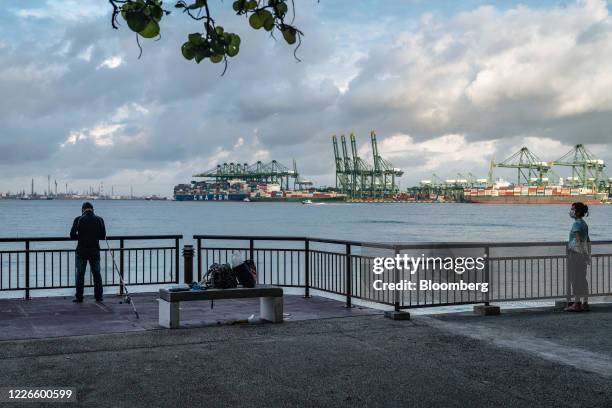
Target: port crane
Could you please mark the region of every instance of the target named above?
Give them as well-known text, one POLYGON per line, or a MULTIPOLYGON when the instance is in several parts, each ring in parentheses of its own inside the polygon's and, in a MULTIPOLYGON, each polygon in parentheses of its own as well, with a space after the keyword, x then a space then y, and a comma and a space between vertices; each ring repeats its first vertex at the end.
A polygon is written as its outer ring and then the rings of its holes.
POLYGON ((571 167, 571 177, 565 178, 571 187, 593 188, 603 190, 609 182, 604 172, 605 164, 603 160, 597 158, 590 152, 586 148, 583 144, 576 144, 571 150, 561 157, 553 162, 553 165, 560 166, 571 167))
POLYGON ((401 169, 395 168, 379 154, 375 130, 370 132, 374 164, 372 178, 372 190, 371 195, 375 197, 383 197, 395 194, 399 191, 396 181, 396 177, 401 177, 404 173, 401 169))
POLYGON ((545 185, 557 178, 552 169, 552 164, 541 160, 526 147, 522 147, 521 149, 501 162, 496 163, 492 159, 489 179, 492 183, 493 177, 493 168, 511 168, 517 170, 517 184, 527 186, 536 185, 545 185))
POLYGON ((340 136, 340 149, 336 135, 332 136, 336 173, 336 188, 352 198, 382 198, 393 195, 399 192, 397 178, 403 176, 403 170, 394 167, 379 154, 375 131, 371 131, 371 138, 373 157, 373 165, 369 164, 359 156, 355 134, 350 133, 348 141, 344 134, 340 136), (350 143, 350 152, 349 154, 348 142, 350 143))
POLYGON ((344 169, 349 184, 346 193, 350 195, 351 197, 355 197, 357 193, 357 184, 356 172, 354 169, 354 160, 349 155, 345 135, 341 135, 342 152, 344 160, 344 169))
POLYGON ((299 175, 297 168, 296 160, 294 158, 293 161, 293 171, 295 175, 294 182, 294 190, 300 190, 307 189, 312 187, 314 183, 310 180, 302 179, 299 175))
POLYGON ((340 153, 339 149, 336 135, 332 135, 332 141, 333 145, 335 162, 336 172, 336 188, 340 190, 341 192, 346 193, 350 190, 350 184, 348 179, 350 174, 351 173, 346 171, 345 160, 340 153))
POLYGON ((457 172, 457 179, 442 180, 435 173, 431 179, 421 181, 419 185, 406 190, 415 194, 439 192, 439 194, 450 195, 459 187, 481 187, 494 184, 494 168, 506 168, 517 169, 517 184, 525 186, 541 186, 563 184, 568 187, 593 189, 597 191, 612 194, 612 180, 605 172, 605 162, 594 155, 582 144, 578 144, 557 160, 548 162, 541 160, 526 147, 523 147, 506 159, 500 162, 496 162, 494 156, 490 162, 488 178, 476 179, 471 173, 467 173, 467 177, 457 172), (571 176, 565 179, 565 183, 561 183, 562 179, 553 171, 554 166, 571 167, 571 176))
POLYGON ((362 197, 376 197, 375 191, 374 172, 372 167, 362 159, 359 157, 358 152, 355 135, 351 132, 350 136, 351 148, 353 160, 353 188, 354 196, 362 197))
POLYGON ((217 182, 227 182, 234 179, 239 179, 248 182, 271 183, 275 183, 280 185, 282 190, 289 190, 289 179, 298 179, 300 174, 275 160, 270 161, 272 162, 266 163, 259 161, 252 165, 245 163, 224 163, 216 166, 216 167, 205 172, 193 175, 193 177, 202 178, 212 178, 217 182))

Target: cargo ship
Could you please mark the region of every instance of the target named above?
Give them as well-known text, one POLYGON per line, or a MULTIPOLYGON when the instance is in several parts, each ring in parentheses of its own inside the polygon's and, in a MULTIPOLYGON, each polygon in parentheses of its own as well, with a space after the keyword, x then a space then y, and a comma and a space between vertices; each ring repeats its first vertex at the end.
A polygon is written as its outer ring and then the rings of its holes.
POLYGON ((261 197, 253 196, 249 197, 249 201, 254 202, 297 202, 301 203, 309 201, 312 202, 342 202, 346 201, 346 196, 342 195, 317 196, 305 194, 301 196, 273 196, 261 197))
POLYGON ((207 194, 175 194, 173 198, 177 201, 244 201, 248 199, 248 194, 232 193, 222 193, 218 194, 212 193, 207 194))
POLYGON ((174 199, 177 201, 202 201, 206 202, 227 201, 250 202, 295 202, 300 203, 306 200, 314 202, 343 202, 347 198, 345 194, 340 194, 335 192, 319 191, 312 189, 304 191, 287 190, 283 191, 280 185, 275 183, 249 183, 239 180, 232 180, 227 182, 194 182, 191 184, 180 184, 174 187, 174 199))
POLYGON ((586 204, 604 204, 608 199, 608 194, 587 188, 572 188, 561 186, 494 186, 464 189, 464 201, 472 203, 493 204, 569 204, 580 201, 586 204))

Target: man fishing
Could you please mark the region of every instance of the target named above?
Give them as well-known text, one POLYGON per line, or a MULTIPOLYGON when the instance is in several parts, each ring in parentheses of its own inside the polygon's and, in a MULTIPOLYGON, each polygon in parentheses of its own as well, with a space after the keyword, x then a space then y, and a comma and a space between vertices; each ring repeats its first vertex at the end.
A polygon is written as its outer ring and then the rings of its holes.
POLYGON ((103 302, 103 291, 102 280, 100 270, 100 251, 99 240, 106 240, 106 231, 104 221, 101 217, 95 215, 93 205, 86 201, 82 206, 82 215, 76 218, 73 223, 70 233, 70 238, 78 240, 75 257, 76 275, 76 295, 72 302, 79 303, 83 303, 84 280, 87 263, 89 263, 94 282, 94 294, 96 302, 103 302))

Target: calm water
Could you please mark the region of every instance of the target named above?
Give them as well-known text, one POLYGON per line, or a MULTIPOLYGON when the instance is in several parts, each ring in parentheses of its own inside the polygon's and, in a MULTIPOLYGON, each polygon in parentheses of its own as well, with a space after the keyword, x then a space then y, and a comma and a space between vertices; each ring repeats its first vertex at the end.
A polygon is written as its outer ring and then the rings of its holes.
MULTIPOLYGON (((340 204, 304 205, 297 203, 217 203, 157 201, 96 201, 96 213, 106 220, 108 235, 183 234, 188 242, 193 234, 278 235, 307 236, 380 242, 457 241, 545 241, 566 240, 571 223, 566 205, 481 205, 459 204, 340 204)), ((39 236, 64 236, 68 234, 73 219, 80 214, 80 201, 24 201, 0 200, 0 237, 39 236)), ((612 205, 591 206, 591 214, 587 219, 593 240, 612 239, 612 205)))

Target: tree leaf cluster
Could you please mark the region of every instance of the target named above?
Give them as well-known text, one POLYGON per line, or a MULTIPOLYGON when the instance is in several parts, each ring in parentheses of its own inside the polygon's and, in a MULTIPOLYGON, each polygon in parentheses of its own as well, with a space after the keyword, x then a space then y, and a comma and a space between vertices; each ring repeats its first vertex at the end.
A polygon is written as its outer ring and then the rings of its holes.
MULTIPOLYGON (((241 39, 238 34, 226 31, 221 25, 217 25, 210 11, 209 4, 210 0, 178 0, 174 6, 193 19, 203 23, 202 31, 189 33, 186 40, 181 47, 181 52, 184 58, 198 63, 207 59, 214 63, 225 62, 224 73, 227 66, 227 58, 235 57, 240 51, 241 39)), ((284 40, 290 45, 297 44, 296 51, 300 44, 303 33, 286 19, 290 11, 290 6, 294 9, 293 0, 234 0, 231 6, 237 15, 245 17, 251 27, 256 30, 264 30, 274 37, 274 32, 280 32, 284 40)), ((164 10, 162 0, 108 0, 113 7, 112 24, 113 28, 117 28, 117 18, 119 14, 130 29, 143 38, 150 39, 160 36, 160 23, 164 15, 170 14, 170 10, 164 10)))

